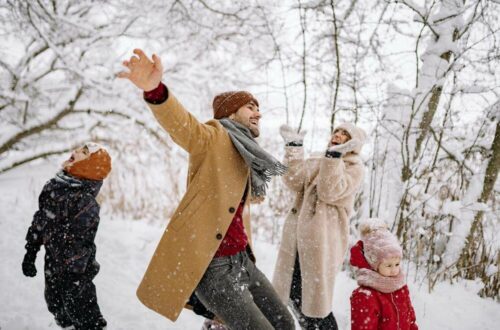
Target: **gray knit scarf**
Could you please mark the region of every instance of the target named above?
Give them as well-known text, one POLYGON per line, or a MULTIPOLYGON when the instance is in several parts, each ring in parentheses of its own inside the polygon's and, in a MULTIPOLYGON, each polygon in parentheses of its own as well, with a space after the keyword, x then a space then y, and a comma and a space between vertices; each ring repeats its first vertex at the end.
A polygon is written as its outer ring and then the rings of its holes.
POLYGON ((228 118, 223 118, 218 121, 226 128, 231 139, 234 145, 244 160, 251 170, 251 179, 252 197, 265 197, 267 187, 267 183, 271 180, 271 176, 282 175, 286 172, 287 168, 272 156, 260 147, 252 135, 251 131, 243 125, 228 118))

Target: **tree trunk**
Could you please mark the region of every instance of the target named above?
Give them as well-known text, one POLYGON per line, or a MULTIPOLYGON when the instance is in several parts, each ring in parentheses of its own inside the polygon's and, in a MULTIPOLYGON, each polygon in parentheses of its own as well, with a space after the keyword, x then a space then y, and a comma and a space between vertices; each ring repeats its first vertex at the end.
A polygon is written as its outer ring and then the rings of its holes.
MULTIPOLYGON (((482 221, 484 212, 480 210, 476 215, 473 221, 458 263, 459 269, 463 269, 465 278, 473 279, 478 276, 485 277, 486 265, 481 262, 486 256, 487 251, 484 246, 484 242, 482 221)), ((495 136, 491 148, 492 154, 487 166, 481 196, 477 202, 486 203, 490 197, 497 179, 500 166, 500 121, 496 124, 495 136)))
MULTIPOLYGON (((413 159, 417 159, 420 153, 422 144, 429 131, 430 127, 438 106, 441 97, 442 91, 442 86, 434 86, 432 89, 430 99, 428 104, 427 111, 423 115, 422 119, 419 125, 420 133, 416 141, 415 153, 413 159)), ((451 50, 446 52, 440 55, 440 57, 448 62, 450 59, 452 54, 451 50)), ((454 42, 458 39, 459 35, 459 31, 455 28, 453 35, 453 40, 454 42)))

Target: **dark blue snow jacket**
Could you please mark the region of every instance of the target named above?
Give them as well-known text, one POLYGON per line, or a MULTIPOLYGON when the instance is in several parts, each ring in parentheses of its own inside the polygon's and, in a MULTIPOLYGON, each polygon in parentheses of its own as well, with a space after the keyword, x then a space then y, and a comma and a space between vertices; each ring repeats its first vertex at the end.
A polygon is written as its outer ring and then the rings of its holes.
POLYGON ((32 223, 26 236, 26 251, 35 257, 42 244, 46 249, 45 264, 45 272, 47 276, 68 272, 82 274, 91 274, 95 276, 99 269, 99 264, 95 261, 96 248, 94 241, 98 227, 100 207, 95 199, 102 185, 102 181, 87 180, 76 178, 65 172, 61 171, 53 178, 46 183, 39 197, 39 208, 34 215, 32 223))

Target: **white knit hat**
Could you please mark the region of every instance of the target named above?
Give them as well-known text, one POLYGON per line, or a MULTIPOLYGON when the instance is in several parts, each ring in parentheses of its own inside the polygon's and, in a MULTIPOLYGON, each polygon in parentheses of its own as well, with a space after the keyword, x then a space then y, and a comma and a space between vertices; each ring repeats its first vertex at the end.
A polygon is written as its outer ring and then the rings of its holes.
POLYGON ((361 142, 353 151, 353 153, 359 154, 363 145, 366 141, 367 137, 367 135, 363 129, 354 125, 354 124, 345 122, 339 125, 340 126, 335 127, 334 132, 339 129, 342 129, 348 132, 351 137, 351 139, 355 139, 360 141, 361 142))
POLYGON ((386 223, 379 219, 375 218, 371 218, 363 221, 359 224, 359 229, 363 243, 364 256, 370 265, 374 270, 378 270, 380 263, 385 259, 396 257, 402 258, 402 249, 398 240, 388 229, 386 223))

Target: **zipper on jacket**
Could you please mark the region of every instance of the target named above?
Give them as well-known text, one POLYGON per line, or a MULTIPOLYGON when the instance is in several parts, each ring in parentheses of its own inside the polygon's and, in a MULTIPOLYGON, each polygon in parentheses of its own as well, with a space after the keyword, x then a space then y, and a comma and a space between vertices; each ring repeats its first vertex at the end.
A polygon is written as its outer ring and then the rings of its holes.
POLYGON ((397 321, 397 329, 400 330, 400 322, 399 311, 395 302, 394 301, 393 297, 393 293, 390 293, 391 299, 391 301, 394 306, 396 311, 397 321))

